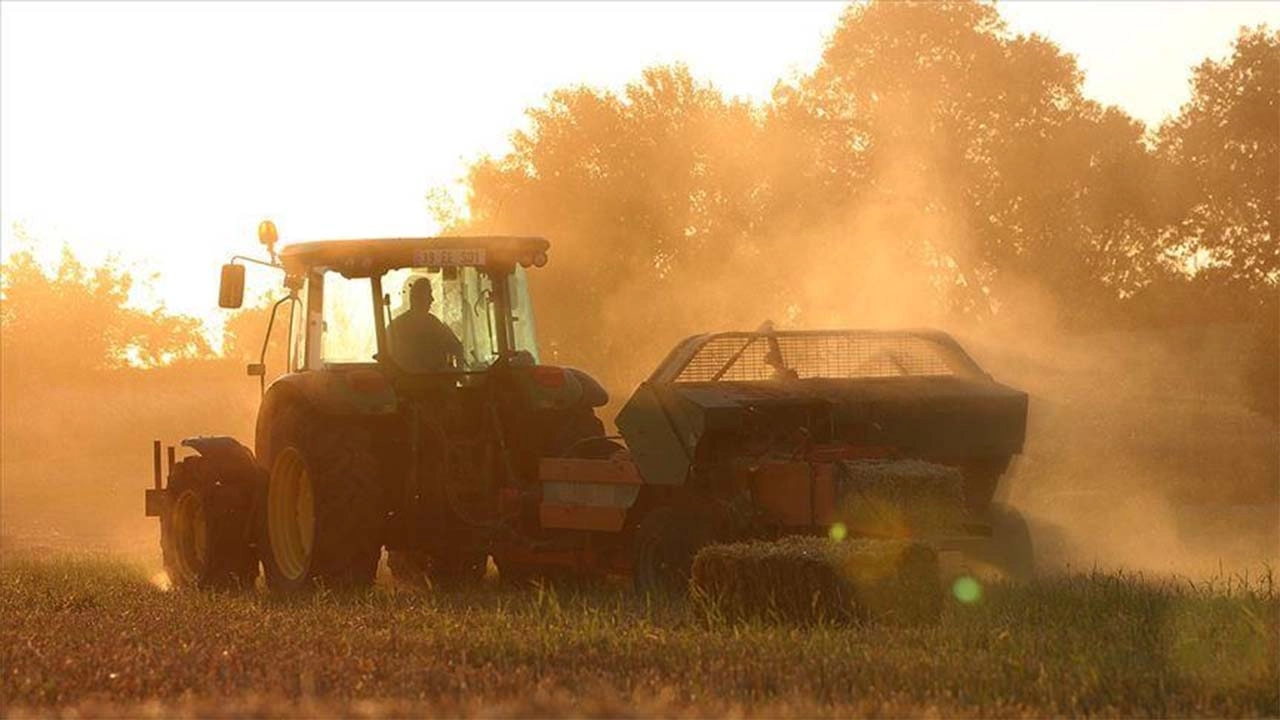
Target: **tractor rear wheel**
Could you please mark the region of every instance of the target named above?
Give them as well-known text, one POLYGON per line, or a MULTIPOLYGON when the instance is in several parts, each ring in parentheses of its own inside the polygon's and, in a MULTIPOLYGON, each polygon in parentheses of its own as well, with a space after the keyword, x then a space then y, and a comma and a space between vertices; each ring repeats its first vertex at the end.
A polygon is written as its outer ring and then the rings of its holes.
POLYGON ((636 591, 642 595, 682 596, 688 592, 693 560, 698 551, 711 540, 709 525, 691 513, 671 507, 663 506, 651 510, 637 527, 633 547, 633 579, 636 591))
POLYGON ((290 594, 320 588, 367 587, 373 583, 381 553, 381 534, 386 514, 385 503, 366 429, 312 414, 296 407, 283 410, 273 423, 269 476, 259 495, 261 556, 269 589, 290 594))
POLYGON ((174 464, 169 480, 168 494, 172 501, 168 511, 161 515, 161 539, 164 567, 173 585, 182 588, 252 588, 258 573, 258 561, 251 544, 250 522, 252 507, 252 488, 250 479, 219 476, 205 457, 193 456, 174 464))

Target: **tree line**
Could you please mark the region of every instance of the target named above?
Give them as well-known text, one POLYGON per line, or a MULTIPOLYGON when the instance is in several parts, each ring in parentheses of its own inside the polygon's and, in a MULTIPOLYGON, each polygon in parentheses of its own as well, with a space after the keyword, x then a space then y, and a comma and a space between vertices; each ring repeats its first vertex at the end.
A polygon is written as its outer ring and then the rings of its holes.
MULTIPOLYGON (((1248 324, 1259 340, 1249 379, 1261 404, 1275 414, 1277 391, 1280 176, 1280 33, 1264 27, 1242 29, 1225 61, 1206 60, 1191 72, 1192 99, 1157 128, 1084 97, 1077 63, 1047 38, 1012 34, 992 4, 968 2, 871 2, 846 8, 813 72, 779 82, 766 103, 728 97, 680 65, 649 68, 621 92, 583 86, 560 88, 531 110, 506 155, 480 158, 468 168, 466 211, 442 218, 451 232, 541 234, 553 240, 551 267, 532 273, 544 359, 600 371, 615 383, 635 382, 677 338, 695 332, 756 327, 765 319, 790 327, 899 323, 993 323, 1032 318, 1074 333, 1230 322, 1248 324)), ((105 371, 123 365, 152 366, 207 359, 214 354, 193 319, 126 308, 131 276, 118 267, 87 268, 70 255, 50 274, 21 251, 4 262, 1 313, 6 372, 105 371), (64 343, 34 340, 75 337, 76 354, 64 343)), ((237 315, 229 325, 226 352, 238 360, 256 357, 264 319, 261 310, 237 315)))
POLYGON ((451 223, 459 231, 540 233, 553 240, 553 269, 535 276, 544 345, 587 368, 606 366, 660 338, 663 346, 688 333, 757 326, 763 320, 805 326, 912 320, 994 322, 1029 313, 1070 333, 1244 320, 1254 326, 1260 350, 1251 374, 1259 398, 1274 411, 1280 245, 1277 241, 1280 120, 1280 32, 1243 27, 1225 61, 1206 60, 1191 72, 1192 98, 1171 118, 1154 128, 1085 97, 1076 60, 1044 37, 1012 34, 993 4, 969 2, 872 2, 846 9, 813 73, 777 84, 769 102, 753 104, 727 97, 680 66, 654 67, 620 93, 589 87, 562 88, 528 113, 527 127, 513 135, 510 153, 477 161, 469 171, 467 209, 451 223))

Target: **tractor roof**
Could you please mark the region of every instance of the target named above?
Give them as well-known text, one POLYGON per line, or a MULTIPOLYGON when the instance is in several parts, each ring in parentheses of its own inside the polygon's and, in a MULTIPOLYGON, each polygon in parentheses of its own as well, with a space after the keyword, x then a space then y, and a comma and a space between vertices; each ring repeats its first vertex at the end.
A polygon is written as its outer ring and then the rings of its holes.
POLYGON ((295 274, 314 267, 332 268, 349 277, 377 275, 394 268, 448 265, 487 267, 491 269, 511 268, 517 265, 543 264, 550 244, 545 238, 526 236, 446 236, 440 237, 327 240, 303 242, 285 245, 278 255, 288 273, 295 274))

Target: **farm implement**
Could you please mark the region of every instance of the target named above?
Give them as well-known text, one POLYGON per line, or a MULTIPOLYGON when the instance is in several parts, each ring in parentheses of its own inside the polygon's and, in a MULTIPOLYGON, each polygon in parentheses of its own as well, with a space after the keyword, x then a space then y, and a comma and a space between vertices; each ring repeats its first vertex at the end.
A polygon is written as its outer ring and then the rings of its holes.
MULTIPOLYGON (((194 452, 180 459, 171 447, 165 473, 159 442, 154 449, 155 485, 146 492, 146 514, 159 517, 165 566, 176 585, 194 587, 250 585, 262 571, 271 591, 288 592, 372 583, 383 550, 397 579, 443 584, 476 582, 492 559, 503 581, 565 575, 628 575, 642 593, 687 589, 697 551, 707 544, 804 536, 925 541, 1019 572, 1029 570, 1029 541, 1017 518, 992 500, 1000 478, 1023 443, 1028 397, 991 379, 948 334, 930 330, 753 331, 700 334, 680 342, 622 406, 616 421, 621 437, 608 437, 597 413, 610 399, 601 384, 581 370, 540 363, 526 272, 546 265, 550 243, 536 237, 454 237, 303 242, 275 251, 275 226, 259 228, 273 270, 282 273, 285 295, 273 308, 268 330, 281 326, 290 338, 283 373, 267 386, 267 353, 248 368, 264 385, 252 447, 231 437, 198 435, 180 443, 194 452)), ((242 306, 246 257, 223 266, 220 306, 242 306)))

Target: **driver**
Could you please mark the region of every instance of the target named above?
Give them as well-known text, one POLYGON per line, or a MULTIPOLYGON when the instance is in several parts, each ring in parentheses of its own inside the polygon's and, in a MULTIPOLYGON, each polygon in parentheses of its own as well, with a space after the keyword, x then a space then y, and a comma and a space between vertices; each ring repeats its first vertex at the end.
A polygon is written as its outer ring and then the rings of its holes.
POLYGON ((447 371, 459 365, 463 356, 462 344, 450 328, 430 312, 433 301, 432 285, 429 279, 420 276, 410 280, 407 288, 408 308, 390 322, 389 329, 390 350, 397 363, 406 370, 431 372, 447 371))

